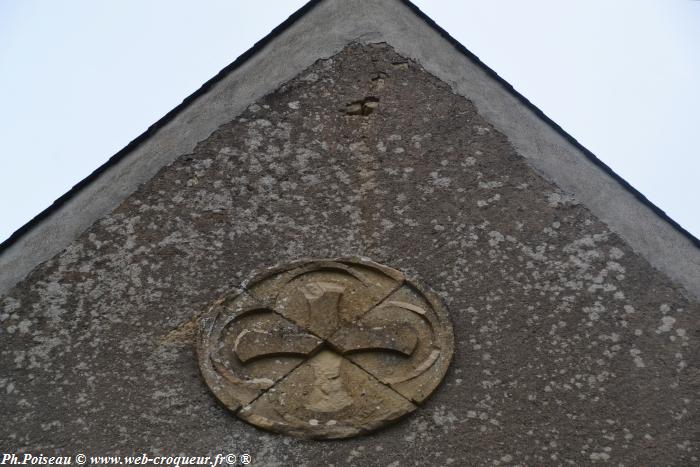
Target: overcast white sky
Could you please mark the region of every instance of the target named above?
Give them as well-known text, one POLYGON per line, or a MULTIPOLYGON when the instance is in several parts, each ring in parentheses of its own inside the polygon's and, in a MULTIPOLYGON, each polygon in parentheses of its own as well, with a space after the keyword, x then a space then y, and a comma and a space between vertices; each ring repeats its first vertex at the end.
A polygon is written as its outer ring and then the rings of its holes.
MULTIPOLYGON (((110 0, 0 0, 0 242, 107 160, 306 2, 302 0, 197 0, 110 0)), ((697 148, 700 131, 700 0, 500 0, 494 1, 416 0, 419 7, 544 112, 690 232, 700 238, 700 155, 697 148)))

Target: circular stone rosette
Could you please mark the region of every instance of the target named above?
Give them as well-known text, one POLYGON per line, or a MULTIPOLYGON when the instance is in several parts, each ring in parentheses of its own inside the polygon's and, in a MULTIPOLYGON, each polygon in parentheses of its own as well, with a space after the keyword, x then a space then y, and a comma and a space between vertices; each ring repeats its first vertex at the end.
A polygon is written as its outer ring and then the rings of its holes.
POLYGON ((206 383, 220 402, 242 419, 263 429, 295 436, 320 439, 349 437, 368 432, 390 423, 415 410, 437 387, 445 375, 453 354, 453 331, 445 309, 437 296, 407 278, 399 271, 367 260, 354 258, 304 261, 268 270, 250 280, 244 291, 217 301, 202 319, 198 344, 199 364, 206 383))

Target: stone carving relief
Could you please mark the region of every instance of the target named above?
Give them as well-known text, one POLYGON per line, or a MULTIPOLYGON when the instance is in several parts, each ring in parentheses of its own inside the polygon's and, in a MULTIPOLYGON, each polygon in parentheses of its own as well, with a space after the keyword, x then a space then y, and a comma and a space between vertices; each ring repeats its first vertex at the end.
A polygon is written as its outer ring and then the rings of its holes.
POLYGON ((271 270, 252 279, 243 293, 217 301, 202 320, 198 345, 199 364, 206 383, 219 401, 241 418, 263 429, 308 438, 343 438, 374 430, 411 412, 435 390, 446 373, 453 351, 453 333, 446 311, 435 295, 405 278, 399 271, 366 260, 339 259, 298 262, 271 270))

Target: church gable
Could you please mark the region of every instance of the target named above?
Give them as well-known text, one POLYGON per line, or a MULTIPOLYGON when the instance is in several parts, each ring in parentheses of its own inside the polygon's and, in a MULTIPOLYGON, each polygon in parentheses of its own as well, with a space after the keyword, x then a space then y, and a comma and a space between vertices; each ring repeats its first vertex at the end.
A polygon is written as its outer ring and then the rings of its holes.
POLYGON ((166 452, 235 451, 244 445, 263 464, 316 459, 319 464, 342 464, 351 451, 357 463, 372 465, 381 446, 389 462, 405 460, 445 463, 450 456, 479 464, 508 458, 524 464, 549 463, 551 451, 576 464, 609 458, 649 465, 691 459, 693 420, 687 415, 700 387, 688 368, 697 367, 697 342, 690 340, 698 325, 699 306, 684 295, 680 287, 654 268, 576 198, 537 173, 505 134, 488 121, 471 101, 386 43, 353 43, 329 59, 322 59, 218 128, 190 152, 179 157, 0 299, 3 320, 2 361, 11 371, 0 379, 6 417, 0 438, 31 448, 41 445, 42 424, 53 421, 50 437, 53 446, 80 446, 96 452, 158 446, 166 452), (244 288, 252 272, 304 258, 333 258, 358 255, 395 267, 427 283, 444 300, 454 324, 454 361, 443 385, 418 411, 392 428, 334 446, 267 435, 233 418, 218 406, 201 381, 193 347, 196 321, 218 297, 244 288), (98 420, 114 420, 113 432, 93 429, 98 420))
POLYGON ((132 142, 110 160, 0 245, 0 293, 4 293, 37 266, 61 251, 96 221, 111 212, 128 196, 181 154, 190 153, 217 128, 239 114, 249 105, 293 78, 319 59, 337 54, 349 43, 388 43, 400 54, 421 64, 427 71, 450 85, 453 92, 470 100, 478 108, 481 115, 506 136, 515 149, 539 172, 566 192, 571 193, 652 265, 681 286, 696 300, 700 297, 700 242, 647 200, 495 73, 407 0, 312 0, 132 142))

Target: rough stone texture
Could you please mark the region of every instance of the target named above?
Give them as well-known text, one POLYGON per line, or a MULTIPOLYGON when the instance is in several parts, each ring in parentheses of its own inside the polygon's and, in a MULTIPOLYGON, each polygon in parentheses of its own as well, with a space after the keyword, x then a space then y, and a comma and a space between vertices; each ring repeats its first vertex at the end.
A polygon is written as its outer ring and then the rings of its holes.
POLYGON ((346 263, 331 261, 312 261, 295 267, 291 265, 281 266, 282 272, 270 271, 260 279, 253 279, 253 283, 247 286, 248 292, 266 306, 322 338, 329 338, 341 327, 350 325, 387 297, 402 284, 403 275, 397 271, 376 264, 346 263), (330 307, 334 310, 333 316, 325 312, 330 307))
POLYGON ((350 47, 330 60, 322 61, 215 132, 191 154, 185 154, 54 258, 41 265, 1 299, 0 451, 166 453, 249 452, 258 465, 514 465, 689 465, 698 464, 699 305, 683 297, 678 286, 649 266, 578 202, 536 174, 470 103, 416 66, 380 45, 350 47), (303 441, 257 431, 218 406, 202 381, 188 332, 173 332, 216 299, 237 286, 250 271, 303 257, 334 257, 361 254, 427 281, 448 305, 455 328, 455 361, 438 391, 410 417, 372 435, 339 442, 303 441), (372 111, 348 112, 348 104, 376 102, 367 97, 379 99, 372 111))
MULTIPOLYGON (((405 284, 390 296, 379 306, 368 312, 357 324, 360 329, 381 330, 386 337, 386 328, 393 327, 396 331, 396 342, 402 342, 400 336, 404 334, 403 342, 411 351, 405 353, 411 358, 392 352, 362 352, 348 354, 349 359, 400 394, 416 403, 420 403, 433 393, 444 377, 453 355, 454 341, 452 326, 441 304, 436 298, 417 291, 412 285, 405 284), (405 328, 395 328, 400 322, 405 328), (409 342, 408 337, 413 337, 409 342)), ((337 334, 330 339, 337 346, 337 334)))
POLYGON ((412 403, 346 359, 331 351, 323 350, 293 371, 276 385, 248 406, 244 407, 237 415, 258 426, 300 437, 325 438, 346 438, 381 426, 390 421, 394 421, 415 409, 412 403))
MULTIPOLYGON (((428 291, 422 292, 399 271, 361 258, 339 258, 299 261, 266 270, 245 283, 245 291, 218 300, 205 315, 197 319, 200 330, 197 346, 200 368, 209 388, 227 408, 249 422, 264 429, 306 438, 329 439, 349 437, 372 431, 397 420, 415 409, 414 402, 422 402, 435 390, 446 374, 454 349, 453 329, 443 305, 428 291)), ((182 326, 191 326, 192 319, 182 326)))

